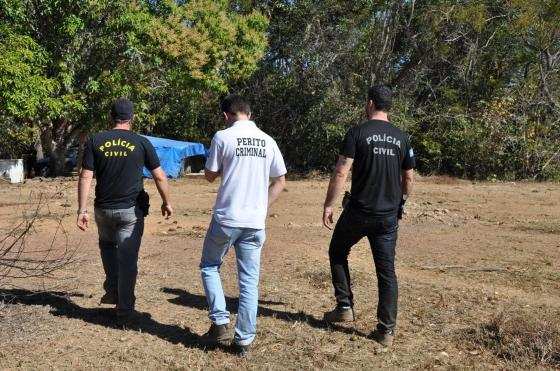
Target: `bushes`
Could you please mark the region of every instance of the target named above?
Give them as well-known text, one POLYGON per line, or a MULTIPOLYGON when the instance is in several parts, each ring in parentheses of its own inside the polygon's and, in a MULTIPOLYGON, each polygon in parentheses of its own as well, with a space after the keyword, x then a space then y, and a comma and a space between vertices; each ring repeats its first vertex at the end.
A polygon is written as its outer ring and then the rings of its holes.
POLYGON ((258 2, 270 17, 269 50, 252 79, 233 88, 248 95, 253 104, 258 123, 277 139, 291 167, 299 170, 326 169, 334 165, 339 142, 347 128, 363 120, 363 108, 367 87, 375 83, 385 83, 393 88, 397 96, 391 117, 393 122, 410 133, 422 173, 444 173, 465 177, 483 179, 560 178, 560 160, 557 144, 560 140, 560 10, 556 2, 539 2, 495 0, 418 2, 402 1, 343 2, 332 0, 325 2, 306 0, 295 2, 258 2))

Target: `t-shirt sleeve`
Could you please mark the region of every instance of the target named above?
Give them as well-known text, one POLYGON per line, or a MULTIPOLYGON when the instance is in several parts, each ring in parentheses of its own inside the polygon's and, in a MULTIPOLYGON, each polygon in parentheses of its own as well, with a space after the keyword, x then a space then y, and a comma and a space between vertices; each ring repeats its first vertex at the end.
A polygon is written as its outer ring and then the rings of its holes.
POLYGON ((274 141, 273 151, 272 156, 273 154, 270 171, 270 177, 274 178, 279 177, 285 175, 287 171, 283 157, 278 145, 274 141))
POLYGON ((402 169, 404 170, 408 170, 416 168, 416 164, 414 152, 412 148, 408 139, 405 142, 405 151, 402 164, 402 169))
POLYGON ((160 161, 158 156, 152 144, 147 140, 144 143, 145 154, 144 163, 145 167, 150 171, 151 171, 159 167, 160 167, 160 161))
POLYGON ((93 142, 92 138, 89 138, 86 142, 85 144, 82 162, 82 168, 84 169, 93 171, 94 169, 94 159, 93 146, 93 142))
POLYGON ((355 157, 356 145, 355 139, 353 133, 353 129, 349 129, 346 134, 342 143, 340 150, 340 155, 350 158, 354 158, 355 157))
POLYGON ((219 172, 222 167, 222 159, 223 161, 222 150, 223 144, 221 140, 215 135, 212 140, 208 153, 208 155, 205 166, 206 170, 214 172, 219 172))

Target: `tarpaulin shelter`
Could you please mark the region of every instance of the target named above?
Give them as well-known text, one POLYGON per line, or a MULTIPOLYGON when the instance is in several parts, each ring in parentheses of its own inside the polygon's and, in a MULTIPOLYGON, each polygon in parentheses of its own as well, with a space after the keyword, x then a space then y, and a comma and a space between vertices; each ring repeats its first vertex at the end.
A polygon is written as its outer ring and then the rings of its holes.
MULTIPOLYGON (((159 158, 162 168, 169 178, 177 178, 179 177, 184 166, 185 159, 195 156, 206 156, 206 150, 203 144, 194 142, 188 142, 148 136, 143 136, 148 139, 154 147, 159 158)), ((144 176, 151 178, 150 172, 144 167, 144 176)))

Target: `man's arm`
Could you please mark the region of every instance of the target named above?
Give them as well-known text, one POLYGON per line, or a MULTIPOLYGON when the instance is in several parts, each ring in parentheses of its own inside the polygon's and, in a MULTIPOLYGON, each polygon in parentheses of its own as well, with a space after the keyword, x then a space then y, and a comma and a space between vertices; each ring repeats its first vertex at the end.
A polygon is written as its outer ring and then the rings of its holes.
POLYGON ((207 169, 205 169, 205 178, 208 182, 213 183, 216 178, 220 176, 220 172, 214 172, 207 169))
POLYGON ((280 194, 284 189, 286 184, 285 177, 284 175, 278 177, 272 178, 272 181, 269 187, 268 194, 268 207, 269 207, 276 201, 280 194))
POLYGON ((413 169, 406 169, 408 170, 403 170, 401 175, 402 179, 402 197, 399 206, 397 217, 399 220, 402 219, 405 214, 405 205, 407 200, 412 192, 414 178, 413 180, 413 169))
POLYGON ((211 142, 210 147, 208 151, 208 156, 205 165, 205 178, 208 182, 212 183, 216 178, 220 176, 222 171, 223 147, 223 143, 219 137, 218 132, 213 138, 211 142))
POLYGON ((87 201, 91 187, 91 183, 93 178, 93 171, 82 168, 79 178, 78 185, 78 214, 76 223, 79 229, 84 231, 88 228, 89 222, 89 217, 87 209, 87 201))
POLYGON ((353 159, 339 154, 339 158, 334 172, 330 180, 325 202, 324 204, 323 221, 323 225, 331 230, 334 223, 333 218, 333 205, 339 193, 343 190, 349 173, 353 163, 353 159))
POLYGON ((402 173, 402 183, 403 195, 407 195, 408 198, 411 194, 413 190, 414 176, 414 172, 413 168, 408 170, 403 170, 402 173))
POLYGON ((166 174, 160 166, 151 171, 151 173, 156 185, 156 187, 161 197, 162 201, 161 212, 162 210, 162 216, 166 217, 167 219, 172 216, 173 210, 170 203, 169 192, 169 188, 166 174))

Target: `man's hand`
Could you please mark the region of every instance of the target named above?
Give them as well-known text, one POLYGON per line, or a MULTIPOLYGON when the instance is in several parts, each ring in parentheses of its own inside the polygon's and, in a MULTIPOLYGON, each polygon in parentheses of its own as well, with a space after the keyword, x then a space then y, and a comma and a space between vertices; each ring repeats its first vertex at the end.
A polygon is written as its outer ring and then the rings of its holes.
POLYGON ((398 214, 398 216, 397 216, 399 220, 403 219, 404 215, 406 214, 406 210, 405 206, 408 196, 407 194, 403 194, 401 201, 399 205, 398 214))
POLYGON ((162 199, 162 203, 161 210, 163 216, 168 219, 172 216, 173 210, 169 203, 170 202, 169 193, 169 187, 167 179, 167 176, 161 167, 159 167, 151 171, 152 176, 155 182, 157 190, 160 195, 162 199))
POLYGON ((165 218, 165 219, 169 219, 173 214, 173 209, 170 204, 164 203, 163 203, 161 207, 162 216, 166 217, 165 218))
POLYGON ((221 175, 221 171, 214 172, 207 169, 204 170, 205 178, 206 180, 211 183, 217 178, 221 175))
POLYGON ((338 195, 344 188, 345 183, 353 163, 353 158, 340 155, 334 172, 330 180, 324 205, 323 220, 323 225, 332 231, 334 225, 333 216, 334 212, 333 207, 335 200, 338 195))
POLYGON ((80 230, 85 231, 88 229, 89 223, 89 216, 87 212, 85 213, 79 213, 77 219, 77 223, 76 221, 77 226, 80 230))
POLYGON ((270 207, 277 199, 282 191, 284 190, 286 182, 285 177, 284 175, 281 176, 272 178, 272 181, 269 187, 268 194, 268 207, 270 207))
POLYGON ((334 212, 333 207, 324 207, 323 216, 323 225, 330 230, 334 229, 333 228, 334 222, 333 218, 334 212))
POLYGON ((89 216, 87 212, 87 200, 93 177, 93 171, 82 168, 79 179, 78 184, 78 215, 76 224, 78 228, 83 231, 87 230, 89 222, 89 216))

